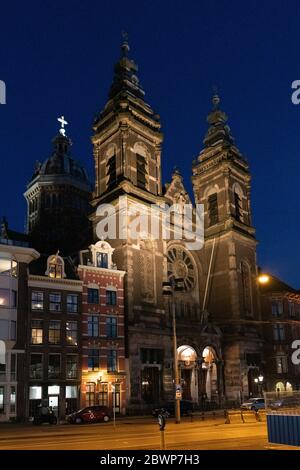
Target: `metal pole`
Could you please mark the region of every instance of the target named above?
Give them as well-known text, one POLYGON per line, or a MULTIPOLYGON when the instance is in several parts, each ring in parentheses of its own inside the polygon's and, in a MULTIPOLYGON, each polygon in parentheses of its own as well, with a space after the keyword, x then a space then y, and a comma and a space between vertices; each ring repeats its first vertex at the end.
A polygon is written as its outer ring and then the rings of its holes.
POLYGON ((160 430, 160 448, 161 450, 165 450, 166 449, 165 444, 165 439, 164 430, 160 430))
POLYGON ((113 387, 113 413, 114 429, 116 425, 116 415, 115 411, 116 405, 115 407, 116 403, 116 393, 115 388, 116 388, 114 384, 113 387))
POLYGON ((177 350, 177 346, 176 325, 176 315, 175 302, 173 297, 172 301, 172 305, 173 327, 173 354, 174 370, 175 392, 175 420, 176 424, 180 424, 180 398, 177 397, 176 388, 177 385, 179 385, 179 378, 177 350))

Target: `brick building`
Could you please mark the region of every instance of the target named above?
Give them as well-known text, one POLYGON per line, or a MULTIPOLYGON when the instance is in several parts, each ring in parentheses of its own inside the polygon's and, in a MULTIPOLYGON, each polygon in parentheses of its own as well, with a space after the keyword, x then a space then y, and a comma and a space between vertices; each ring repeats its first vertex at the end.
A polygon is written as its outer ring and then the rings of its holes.
POLYGON ((264 366, 261 372, 264 378, 263 387, 269 391, 291 391, 300 389, 300 365, 293 364, 292 359, 292 355, 295 350, 292 347, 293 340, 300 340, 300 291, 295 289, 273 276, 268 275, 267 282, 260 284, 262 319, 264 332, 264 352, 263 356, 264 362, 264 366))
POLYGON ((100 404, 111 407, 115 406, 116 413, 125 413, 126 405, 126 378, 125 345, 124 294, 124 280, 125 272, 118 270, 112 261, 113 250, 107 242, 99 241, 95 245, 91 245, 88 250, 80 251, 80 263, 78 267, 78 275, 82 283, 82 353, 81 386, 81 407, 100 404))
POLYGON ((55 254, 48 257, 41 257, 38 261, 31 264, 28 279, 28 305, 26 339, 26 384, 25 388, 26 400, 26 417, 33 416, 38 406, 42 403, 52 407, 56 415, 61 419, 67 414, 78 409, 80 402, 80 373, 81 351, 81 306, 82 284, 76 277, 74 266, 66 259, 55 254))

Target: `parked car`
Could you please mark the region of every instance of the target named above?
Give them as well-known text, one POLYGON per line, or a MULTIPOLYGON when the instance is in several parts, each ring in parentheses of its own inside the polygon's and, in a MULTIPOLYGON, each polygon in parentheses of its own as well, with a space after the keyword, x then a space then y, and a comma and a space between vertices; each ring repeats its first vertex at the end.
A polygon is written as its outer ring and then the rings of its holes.
MULTIPOLYGON (((162 410, 168 414, 170 416, 174 416, 175 414, 175 403, 173 402, 167 402, 167 403, 159 407, 154 408, 152 411, 152 415, 156 417, 162 412, 162 410)), ((194 407, 193 402, 186 400, 180 400, 180 409, 181 415, 185 415, 187 416, 191 414, 194 410, 194 407)))
POLYGON ((242 410, 252 410, 257 411, 260 409, 265 409, 265 402, 264 398, 251 398, 242 404, 241 407, 242 410))
POLYGON ((101 421, 107 422, 112 418, 112 414, 109 408, 105 406, 91 406, 82 409, 67 416, 67 422, 71 424, 79 424, 88 423, 103 422, 101 421))
POLYGON ((57 418, 53 411, 50 407, 46 406, 42 406, 37 409, 37 410, 32 419, 32 423, 35 425, 38 425, 46 423, 53 425, 57 425, 57 418))
POLYGON ((280 409, 291 408, 300 408, 300 404, 299 397, 290 396, 286 396, 286 397, 279 398, 281 397, 276 398, 273 402, 270 403, 270 408, 274 410, 280 409))

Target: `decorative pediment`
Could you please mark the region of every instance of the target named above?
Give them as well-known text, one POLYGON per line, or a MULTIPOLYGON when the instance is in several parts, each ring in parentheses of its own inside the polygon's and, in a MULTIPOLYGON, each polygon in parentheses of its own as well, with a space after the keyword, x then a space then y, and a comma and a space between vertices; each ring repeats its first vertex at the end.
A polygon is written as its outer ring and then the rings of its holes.
POLYGON ((172 175, 172 179, 170 183, 166 185, 166 188, 165 197, 170 200, 174 204, 191 204, 191 200, 184 186, 183 182, 183 178, 179 171, 175 169, 172 175))

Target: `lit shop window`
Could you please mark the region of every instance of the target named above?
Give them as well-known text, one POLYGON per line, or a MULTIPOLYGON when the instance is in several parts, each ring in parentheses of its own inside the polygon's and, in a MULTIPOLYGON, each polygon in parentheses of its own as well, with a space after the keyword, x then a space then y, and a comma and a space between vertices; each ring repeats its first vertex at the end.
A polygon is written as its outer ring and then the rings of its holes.
POLYGON ((0 386, 0 414, 3 413, 4 413, 4 386, 0 386))
POLYGON ((30 387, 29 388, 29 398, 30 400, 34 400, 41 399, 42 397, 42 387, 40 386, 32 386, 30 387))
POLYGON ((77 398, 78 394, 78 389, 76 385, 74 386, 66 386, 66 399, 68 399, 77 398))
POLYGON ((14 414, 16 411, 16 388, 15 386, 11 386, 10 389, 10 413, 14 414))
POLYGON ((60 391, 60 386, 56 385, 50 385, 52 386, 48 386, 48 395, 59 395, 60 391))

